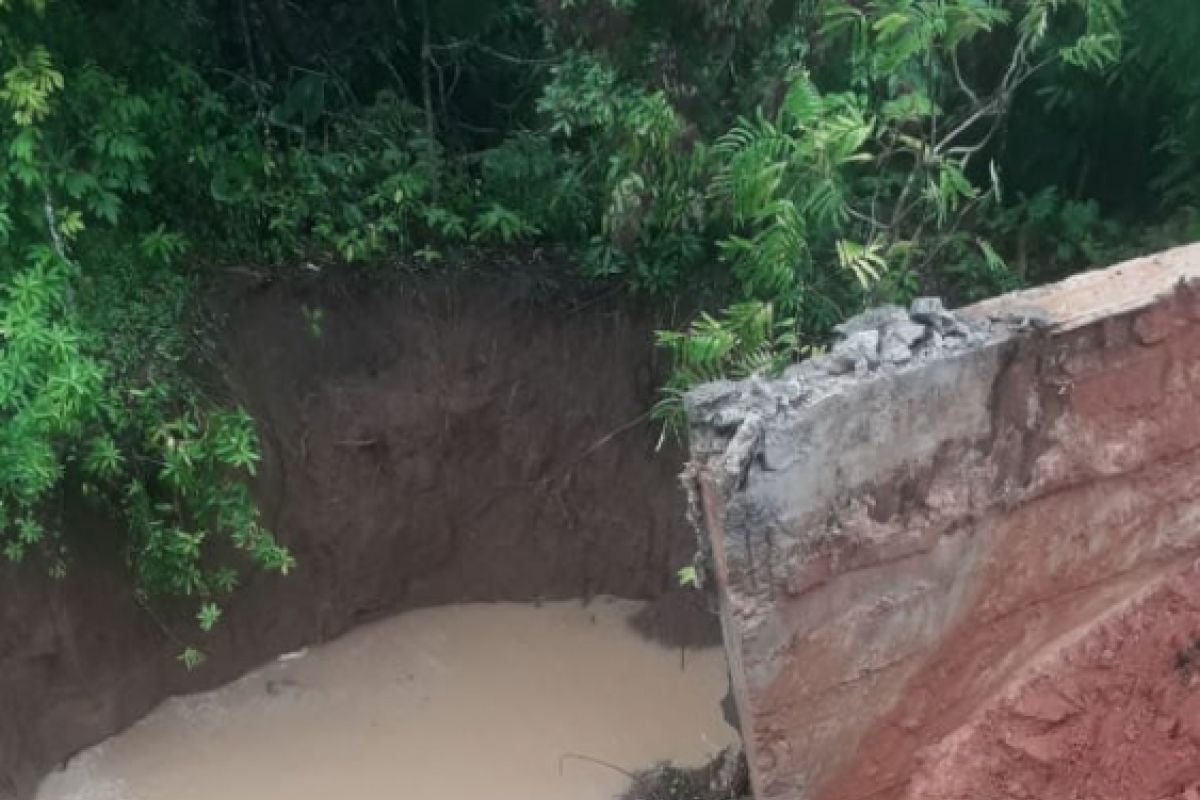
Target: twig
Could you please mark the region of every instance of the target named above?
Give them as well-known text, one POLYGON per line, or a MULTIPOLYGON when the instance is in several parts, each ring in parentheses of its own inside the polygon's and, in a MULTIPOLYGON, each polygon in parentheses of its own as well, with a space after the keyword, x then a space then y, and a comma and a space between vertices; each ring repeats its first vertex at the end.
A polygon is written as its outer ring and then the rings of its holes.
MULTIPOLYGON (((429 169, 437 169, 438 143, 436 139, 436 127, 432 95, 432 77, 430 71, 432 59, 432 25, 428 0, 421 1, 422 20, 422 39, 420 65, 425 120, 426 146, 429 169)), ((435 180, 432 186, 435 201, 438 193, 439 182, 435 180)))
POLYGON ((161 630, 167 637, 181 647, 189 647, 188 643, 179 636, 165 624, 161 618, 157 615, 145 600, 134 593, 134 598, 135 602, 150 618, 161 630))
POLYGON ((239 19, 246 62, 251 74, 251 87, 256 107, 256 120, 261 123, 266 117, 258 69, 253 44, 251 30, 246 5, 246 0, 239 0, 239 19))
POLYGON ((49 185, 48 179, 43 179, 43 190, 44 202, 43 209, 53 248, 57 256, 64 261, 68 260, 64 243, 57 224, 57 220, 49 185))
POLYGON ((1004 105, 1003 101, 1004 95, 998 95, 981 106, 972 114, 949 133, 933 149, 933 153, 938 156, 944 153, 948 145, 986 116, 999 115, 1004 105))
MULTIPOLYGON (((60 260, 68 264, 72 264, 59 228, 51 192, 49 174, 43 174, 43 210, 53 250, 60 260)), ((65 290, 67 307, 75 307, 75 288, 73 282, 67 281, 65 290)))
POLYGON ((558 760, 559 770, 559 774, 563 775, 563 762, 567 759, 573 759, 592 763, 604 767, 608 768, 619 773, 632 780, 637 780, 637 776, 621 767, 607 761, 582 754, 572 753, 565 753, 560 755, 558 760))
POLYGON ((852 217, 870 226, 872 230, 879 230, 886 231, 890 230, 891 226, 876 219, 872 216, 858 211, 848 204, 845 207, 848 214, 852 217))
POLYGON ((523 58, 511 55, 501 52, 481 43, 477 43, 475 47, 482 52, 494 58, 516 64, 525 65, 550 65, 562 62, 560 58, 523 58))
POLYGON ((974 104, 978 105, 980 101, 976 93, 972 90, 963 77, 959 63, 957 48, 951 51, 951 63, 953 72, 960 87, 971 100, 974 104))
POLYGON ((432 44, 430 49, 450 51, 474 49, 499 60, 518 65, 530 65, 535 66, 557 64, 561 62, 560 58, 551 57, 547 58, 539 58, 521 57, 502 52, 475 40, 458 40, 446 43, 432 44))
POLYGON ((404 97, 408 97, 408 89, 403 79, 390 60, 378 47, 372 49, 372 53, 380 65, 384 67, 390 74, 400 92, 404 97))
POLYGON ((652 412, 652 410, 648 410, 637 417, 611 431, 595 442, 578 456, 573 464, 577 464, 608 443, 617 436, 631 429, 646 419, 652 412))

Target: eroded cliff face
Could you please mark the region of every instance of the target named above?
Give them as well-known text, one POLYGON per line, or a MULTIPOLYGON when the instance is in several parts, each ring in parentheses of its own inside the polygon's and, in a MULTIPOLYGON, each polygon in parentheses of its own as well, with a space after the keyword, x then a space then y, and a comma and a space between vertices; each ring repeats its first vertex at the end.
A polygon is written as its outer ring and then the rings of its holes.
POLYGON ((1124 800, 1160 800, 1200 782, 1200 699, 1190 671, 1200 619, 1192 586, 1200 539, 1200 249, 1195 245, 948 314, 929 302, 853 320, 829 357, 790 369, 780 380, 711 385, 690 397, 693 475, 710 541, 751 773, 760 800, 806 800, 1120 797, 1124 800))
MULTIPOLYGON (((220 626, 202 642, 210 660, 191 675, 174 659, 181 646, 134 602, 119 560, 118 534, 85 509, 77 509, 69 526, 77 554, 68 581, 48 581, 34 565, 0 566, 0 794, 28 795, 44 771, 77 750, 128 726, 169 694, 215 686, 278 654, 336 636, 362 621, 402 610, 448 602, 582 597, 602 593, 632 598, 659 598, 672 587, 674 570, 692 557, 696 540, 683 518, 676 474, 679 452, 656 453, 657 432, 643 417, 658 387, 649 319, 598 303, 574 312, 501 291, 440 289, 364 294, 274 287, 236 294, 225 379, 258 418, 266 456, 257 491, 269 526, 294 552, 299 566, 287 579, 256 577, 238 596, 220 626), (323 308, 322 334, 310 335, 303 306, 323 308)), ((688 626, 651 618, 646 626, 701 639, 709 634, 702 611, 688 626)), ((192 635, 189 618, 158 609, 164 624, 192 635)), ((693 604, 675 601, 665 607, 686 614, 693 604)))

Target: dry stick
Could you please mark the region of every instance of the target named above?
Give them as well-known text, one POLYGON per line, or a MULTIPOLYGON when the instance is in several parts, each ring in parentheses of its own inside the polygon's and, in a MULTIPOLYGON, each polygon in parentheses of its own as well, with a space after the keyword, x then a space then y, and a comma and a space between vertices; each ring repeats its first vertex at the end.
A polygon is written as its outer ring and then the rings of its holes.
POLYGON ((978 96, 964 79, 958 59, 958 54, 957 47, 951 51, 951 62, 954 75, 960 87, 977 106, 980 102, 978 96))
POLYGON ((53 249, 56 255, 64 261, 68 260, 66 249, 57 223, 57 218, 50 190, 48 176, 43 178, 43 196, 44 200, 43 209, 46 223, 51 239, 53 249))
POLYGON ((511 63, 521 65, 551 65, 561 63, 562 58, 524 58, 511 55, 497 50, 481 43, 475 43, 476 49, 497 59, 511 63))
POLYGON ((181 647, 188 648, 189 644, 173 631, 150 606, 148 602, 145 601, 134 593, 133 597, 137 606, 142 609, 163 633, 181 647))
POLYGON ((607 761, 586 755, 574 753, 565 753, 560 755, 558 762, 559 768, 559 774, 563 775, 563 762, 567 759, 573 759, 592 763, 604 767, 608 768, 621 774, 632 780, 637 780, 637 776, 621 767, 607 761))
POLYGON ((608 443, 617 436, 631 429, 643 421, 650 415, 651 411, 648 410, 635 418, 614 429, 599 439, 577 457, 574 464, 577 464, 608 443))
POLYGON ((546 476, 539 481, 538 486, 548 486, 557 480, 566 480, 573 472, 575 468, 592 454, 607 444, 617 436, 631 429, 646 419, 652 412, 652 408, 631 420, 614 429, 596 441, 562 469, 560 474, 556 477, 546 476))
MULTIPOLYGON (((53 250, 59 259, 78 268, 78 265, 73 264, 61 234, 58 223, 57 214, 53 202, 48 171, 43 171, 43 211, 53 250)), ((75 287, 69 280, 65 289, 66 303, 68 307, 75 307, 75 287)))
POLYGON ((258 69, 253 45, 251 29, 246 6, 246 0, 239 0, 239 16, 243 47, 245 54, 246 62, 251 74, 251 81, 250 88, 256 104, 256 121, 260 123, 264 122, 266 117, 262 95, 258 69))
MULTIPOLYGON (((429 168, 433 169, 437 159, 437 148, 435 120, 433 107, 430 65, 432 58, 431 42, 432 26, 428 0, 422 0, 421 7, 423 21, 420 69, 424 104, 427 157, 429 161, 429 168)), ((437 180, 432 187, 435 199, 439 193, 437 180)))
POLYGON ((443 67, 438 60, 434 57, 432 47, 429 50, 429 59, 436 72, 439 91, 439 96, 443 113, 449 120, 448 105, 448 97, 445 83, 443 67))
POLYGON ((254 85, 254 91, 257 92, 258 76, 257 65, 252 42, 245 0, 240 0, 239 5, 239 14, 240 30, 242 37, 242 43, 247 66, 250 71, 254 85))

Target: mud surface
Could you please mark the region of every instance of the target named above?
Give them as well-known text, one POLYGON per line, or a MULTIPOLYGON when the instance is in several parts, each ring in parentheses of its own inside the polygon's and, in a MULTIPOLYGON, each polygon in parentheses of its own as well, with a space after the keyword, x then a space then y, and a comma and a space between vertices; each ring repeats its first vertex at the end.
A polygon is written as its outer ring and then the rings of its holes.
POLYGON ((724 652, 718 648, 689 652, 683 664, 677 651, 648 642, 632 631, 628 618, 645 604, 599 598, 590 603, 461 605, 411 612, 358 629, 333 642, 273 664, 215 692, 170 700, 124 734, 74 758, 65 771, 49 776, 38 795, 39 800, 292 800, 433 798, 451 800, 609 800, 625 788, 627 773, 663 758, 698 768, 737 738, 721 719, 717 702, 725 687, 724 652))
MULTIPOLYGON (((606 594, 639 599, 667 598, 649 615, 652 631, 683 630, 691 642, 716 621, 710 613, 681 619, 695 606, 670 600, 675 570, 692 558, 696 541, 684 518, 676 472, 683 457, 669 446, 656 453, 657 431, 643 416, 655 398, 654 320, 597 301, 572 310, 512 292, 443 288, 384 293, 273 286, 239 292, 219 304, 233 313, 218 387, 247 403, 260 421, 266 456, 257 489, 270 526, 294 552, 299 566, 291 577, 250 579, 217 630, 202 643, 211 657, 202 670, 188 675, 175 659, 180 647, 132 599, 110 528, 91 510, 76 509, 69 530, 81 554, 68 581, 49 581, 35 564, 0 567, 0 795, 27 797, 45 771, 74 752, 127 727, 170 694, 212 688, 281 653, 335 637, 356 625, 403 610, 453 602, 550 600, 606 594), (303 309, 322 309, 320 335, 315 335, 303 309)), ((190 616, 159 612, 168 626, 193 634, 190 616)))

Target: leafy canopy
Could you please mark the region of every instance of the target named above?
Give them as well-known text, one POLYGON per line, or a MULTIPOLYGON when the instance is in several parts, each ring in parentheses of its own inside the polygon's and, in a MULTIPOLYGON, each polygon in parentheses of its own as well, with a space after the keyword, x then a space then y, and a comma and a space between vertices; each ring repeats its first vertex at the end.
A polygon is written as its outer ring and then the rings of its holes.
MULTIPOLYGON (((40 560, 56 575, 68 574, 73 554, 66 511, 83 501, 97 503, 120 521, 133 588, 148 607, 162 597, 189 597, 199 630, 220 625, 223 601, 247 567, 287 573, 293 558, 264 528, 245 484, 260 458, 253 419, 196 379, 220 318, 196 300, 222 261, 258 262, 282 271, 309 261, 375 274, 444 269, 469 253, 551 246, 565 250, 583 277, 695 313, 691 326, 658 336, 676 365, 655 413, 670 427, 681 424, 679 395, 700 380, 773 371, 820 345, 835 323, 869 303, 933 292, 964 300, 1054 277, 1121 252, 1195 236, 1200 150, 1195 39, 1200 32, 1200 6, 1190 0, 1130 4, 1115 0, 430 0, 338 2, 254 0, 0 0, 0 549, 8 560, 40 560)), ((309 335, 321 335, 321 309, 303 309, 309 335)), ((187 645, 182 660, 194 667, 201 652, 187 645)))

